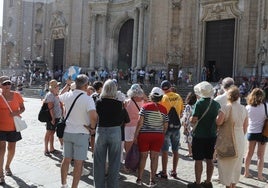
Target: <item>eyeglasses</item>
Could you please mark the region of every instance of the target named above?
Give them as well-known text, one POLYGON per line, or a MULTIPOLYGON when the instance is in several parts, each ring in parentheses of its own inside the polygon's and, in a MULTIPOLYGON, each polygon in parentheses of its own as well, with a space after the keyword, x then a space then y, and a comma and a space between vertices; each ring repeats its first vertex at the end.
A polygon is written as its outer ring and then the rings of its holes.
POLYGON ((0 85, 4 86, 11 85, 11 83, 9 82, 7 82, 0 85))

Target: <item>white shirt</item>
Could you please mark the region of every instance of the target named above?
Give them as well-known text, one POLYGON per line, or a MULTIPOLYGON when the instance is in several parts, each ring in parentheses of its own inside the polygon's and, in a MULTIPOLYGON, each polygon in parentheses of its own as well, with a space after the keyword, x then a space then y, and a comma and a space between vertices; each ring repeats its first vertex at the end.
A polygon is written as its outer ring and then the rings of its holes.
POLYGON ((80 93, 84 93, 79 97, 74 105, 72 110, 66 122, 65 132, 72 133, 80 133, 89 134, 89 131, 83 126, 85 125, 89 125, 90 123, 89 115, 89 111, 94 110, 96 110, 94 101, 93 100, 91 96, 88 96, 86 92, 81 90, 77 90, 75 89, 74 91, 70 91, 65 93, 61 95, 59 95, 60 101, 62 101, 63 102, 66 109, 66 116, 74 100, 80 93))
MULTIPOLYGON (((247 132, 250 133, 261 133, 262 131, 264 121, 266 117, 264 105, 262 104, 259 105, 255 107, 250 105, 245 106, 248 112, 248 127, 247 132)), ((268 108, 268 104, 266 102, 266 104, 268 108)))

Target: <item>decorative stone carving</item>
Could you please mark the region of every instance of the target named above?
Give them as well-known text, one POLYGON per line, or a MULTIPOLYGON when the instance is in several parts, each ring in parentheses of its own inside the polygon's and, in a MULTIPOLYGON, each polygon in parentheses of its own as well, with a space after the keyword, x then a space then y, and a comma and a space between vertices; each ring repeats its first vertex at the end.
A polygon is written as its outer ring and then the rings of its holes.
POLYGON ((261 23, 261 28, 264 30, 268 29, 267 28, 267 20, 268 19, 264 18, 261 23))
POLYGON ((65 18, 62 12, 61 11, 57 11, 53 14, 52 15, 50 25, 50 26, 52 29, 52 37, 53 39, 57 39, 64 38, 67 32, 67 24, 65 20, 65 18))
POLYGON ((183 54, 182 54, 181 50, 177 50, 177 51, 168 52, 167 55, 167 63, 170 64, 175 64, 180 65, 182 61, 183 54))
POLYGON ((180 11, 181 7, 181 0, 172 0, 172 7, 174 8, 178 8, 180 11))
POLYGON ((202 6, 202 16, 201 20, 204 21, 208 21, 226 19, 238 18, 240 19, 242 14, 238 7, 238 1, 236 0, 227 0, 219 3, 210 3, 206 1, 207 2, 201 2, 202 6))
POLYGON ((176 27, 172 27, 171 30, 172 37, 178 37, 181 31, 180 27, 178 26, 176 27))

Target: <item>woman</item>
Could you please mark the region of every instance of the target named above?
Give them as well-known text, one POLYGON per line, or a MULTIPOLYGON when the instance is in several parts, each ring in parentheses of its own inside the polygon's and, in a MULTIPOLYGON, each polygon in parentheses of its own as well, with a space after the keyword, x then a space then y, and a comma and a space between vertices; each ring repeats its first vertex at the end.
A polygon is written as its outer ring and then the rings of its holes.
POLYGON ((140 109, 144 102, 143 97, 144 99, 144 93, 139 84, 133 84, 127 92, 128 99, 125 102, 125 107, 128 113, 130 118, 130 122, 125 124, 125 146, 126 156, 132 145, 133 144, 135 131, 138 123, 139 113, 140 109))
POLYGON ((134 139, 137 143, 139 148, 140 154, 140 161, 138 169, 137 185, 142 185, 142 177, 148 155, 150 152, 151 168, 150 176, 150 180, 149 187, 156 187, 155 176, 157 169, 158 163, 158 159, 160 151, 164 142, 165 133, 167 129, 168 123, 168 117, 166 108, 163 105, 159 104, 164 94, 161 88, 154 87, 150 93, 149 97, 151 101, 143 105, 139 113, 140 114, 137 127, 136 128, 134 139))
POLYGON ((21 134, 20 132, 16 132, 16 131, 14 123, 13 116, 17 116, 24 112, 25 110, 23 100, 20 94, 11 90, 11 85, 12 83, 8 76, 1 76, 0 79, 0 88, 1 92, 0 103, 0 112, 1 116, 0 121, 0 173, 0 184, 6 183, 5 182, 3 169, 6 169, 5 170, 5 175, 7 176, 11 176, 12 172, 10 168, 10 165, 15 154, 16 142, 22 139, 21 134), (4 158, 6 150, 6 141, 7 143, 7 150, 8 152, 6 161, 5 168, 3 168, 4 166, 4 158), (10 111, 8 107, 3 98, 7 101, 11 108, 13 112, 10 112, 10 111))
MULTIPOLYGON (((51 121, 46 123, 46 132, 44 140, 45 149, 44 154, 46 156, 50 156, 50 153, 54 153, 58 151, 54 149, 54 136, 56 128, 56 123, 59 122, 59 121, 62 116, 62 112, 63 112, 61 103, 60 102, 58 95, 59 91, 59 87, 60 83, 53 79, 49 83, 49 91, 46 95, 44 101, 46 103, 48 103, 48 107, 50 110, 50 112, 52 119, 51 121), (48 148, 48 144, 49 146, 49 151, 48 148)), ((61 147, 62 145, 62 140, 60 139, 61 147)))
POLYGON ((186 106, 183 112, 182 122, 183 128, 184 126, 184 130, 183 132, 185 136, 185 140, 188 145, 188 154, 185 156, 190 157, 192 157, 192 127, 190 121, 190 117, 191 117, 194 106, 195 103, 197 99, 195 93, 193 92, 189 92, 185 100, 186 106))
POLYGON ((223 184, 228 188, 235 188, 237 183, 239 182, 240 175, 243 161, 244 148, 245 144, 244 137, 245 136, 248 124, 247 112, 244 106, 243 106, 238 102, 240 95, 239 89, 235 86, 231 86, 227 93, 227 105, 222 106, 216 119, 216 124, 220 127, 227 119, 231 115, 234 122, 234 130, 235 142, 237 146, 237 153, 238 157, 234 158, 222 158, 218 157, 218 161, 219 181, 223 184), (228 113, 231 112, 231 114, 228 113))
MULTIPOLYGON (((249 125, 247 130, 247 134, 248 146, 245 161, 245 169, 244 176, 251 179, 252 175, 249 171, 249 168, 254 151, 256 146, 257 146, 257 154, 258 160, 257 164, 258 174, 258 180, 265 182, 267 181, 265 177, 263 175, 264 161, 264 157, 267 139, 267 138, 262 136, 262 132, 264 121, 266 117, 264 104, 263 104, 265 96, 263 90, 262 90, 258 88, 254 88, 247 98, 247 104, 246 108, 248 112, 248 117, 249 125)), ((267 107, 267 102, 266 105, 267 107)))
POLYGON ((121 149, 121 125, 123 121, 123 103, 116 99, 117 93, 117 85, 113 80, 109 79, 104 83, 100 96, 100 97, 96 102, 96 110, 99 117, 99 121, 97 127, 95 136, 94 155, 94 186, 97 188, 105 188, 106 183, 111 188, 115 188, 119 187, 118 176, 120 167, 121 149), (108 153, 108 158, 109 164, 107 173, 107 177, 105 177, 105 173, 106 159, 108 153))

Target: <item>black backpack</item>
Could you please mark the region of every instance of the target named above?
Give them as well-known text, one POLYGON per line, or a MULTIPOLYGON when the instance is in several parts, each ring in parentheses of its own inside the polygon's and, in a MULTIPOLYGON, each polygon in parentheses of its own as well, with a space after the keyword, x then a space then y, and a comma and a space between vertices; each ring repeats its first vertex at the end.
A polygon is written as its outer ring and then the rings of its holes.
POLYGON ((168 124, 168 128, 171 129, 180 129, 181 125, 180 118, 178 114, 177 113, 175 106, 172 106, 170 109, 170 110, 168 114, 169 121, 168 124))

